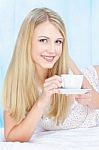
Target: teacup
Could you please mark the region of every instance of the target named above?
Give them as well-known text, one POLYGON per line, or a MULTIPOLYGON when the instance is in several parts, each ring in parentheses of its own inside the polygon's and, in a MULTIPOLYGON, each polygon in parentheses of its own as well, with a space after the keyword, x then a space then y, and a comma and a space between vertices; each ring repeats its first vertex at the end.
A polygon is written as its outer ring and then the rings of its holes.
POLYGON ((62 83, 62 88, 71 89, 81 89, 82 84, 83 80, 83 75, 79 74, 81 75, 67 74, 63 74, 61 75, 62 83))

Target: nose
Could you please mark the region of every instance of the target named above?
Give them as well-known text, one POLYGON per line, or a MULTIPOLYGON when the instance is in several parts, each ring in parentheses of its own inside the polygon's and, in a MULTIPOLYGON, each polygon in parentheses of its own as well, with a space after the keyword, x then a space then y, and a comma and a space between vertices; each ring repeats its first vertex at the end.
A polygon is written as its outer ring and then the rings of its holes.
POLYGON ((48 52, 51 53, 55 53, 56 49, 55 47, 55 43, 50 43, 48 48, 48 52))

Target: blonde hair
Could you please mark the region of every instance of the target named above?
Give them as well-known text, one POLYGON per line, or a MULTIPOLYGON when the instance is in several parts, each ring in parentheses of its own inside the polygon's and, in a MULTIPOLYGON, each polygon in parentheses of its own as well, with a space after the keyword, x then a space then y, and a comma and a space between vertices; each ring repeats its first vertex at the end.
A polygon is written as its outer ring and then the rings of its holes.
MULTIPOLYGON (((35 103, 38 99, 39 95, 37 87, 38 87, 37 83, 36 70, 35 65, 32 60, 31 56, 32 46, 32 39, 34 30, 39 24, 44 22, 48 20, 57 28, 64 38, 62 55, 61 56, 52 69, 49 70, 49 74, 48 77, 49 77, 56 74, 60 75, 64 73, 68 73, 68 50, 65 26, 62 20, 58 15, 57 13, 50 9, 46 8, 36 8, 30 12, 23 22, 22 26, 21 26, 19 34, 17 39, 15 48, 13 56, 6 75, 4 86, 4 104, 5 110, 7 110, 12 118, 16 121, 16 124, 20 123, 31 109, 35 103)), ((53 117, 56 122, 63 122, 67 115, 69 106, 69 101, 66 96, 62 95, 54 94, 52 98, 52 101, 50 109, 48 113, 49 117, 53 117)))

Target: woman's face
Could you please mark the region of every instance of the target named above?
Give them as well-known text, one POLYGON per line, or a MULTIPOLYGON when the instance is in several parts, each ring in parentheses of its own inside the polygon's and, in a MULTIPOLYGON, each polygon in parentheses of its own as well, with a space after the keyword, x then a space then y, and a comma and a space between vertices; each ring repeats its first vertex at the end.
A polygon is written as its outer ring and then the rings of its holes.
POLYGON ((43 23, 42 23, 36 27, 33 34, 33 38, 32 53, 32 60, 35 62, 36 66, 36 67, 40 67, 45 69, 49 69, 52 68, 61 55, 62 51, 63 39, 63 37, 57 28, 52 24, 48 21, 47 21, 43 23))

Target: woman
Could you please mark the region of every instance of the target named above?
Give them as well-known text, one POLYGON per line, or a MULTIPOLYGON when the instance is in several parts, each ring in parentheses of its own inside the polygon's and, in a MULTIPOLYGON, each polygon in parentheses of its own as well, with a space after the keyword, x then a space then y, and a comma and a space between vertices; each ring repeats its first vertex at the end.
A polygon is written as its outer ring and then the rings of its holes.
POLYGON ((75 72, 79 72, 78 69, 73 67, 73 62, 69 60, 66 33, 64 24, 62 20, 57 13, 50 9, 46 8, 37 8, 32 10, 25 19, 21 27, 17 40, 13 56, 5 79, 4 90, 4 104, 5 108, 4 113, 4 130, 6 141, 18 141, 23 142, 29 140, 39 124, 46 130, 67 129, 79 127, 91 127, 97 124, 91 119, 95 120, 96 114, 95 116, 95 111, 92 111, 92 118, 90 116, 90 112, 88 106, 84 106, 78 103, 72 98, 65 95, 61 95, 59 89, 61 86, 61 79, 60 75, 64 73, 68 74, 70 69, 75 72), (89 124, 86 123, 87 118, 89 119, 89 124))

